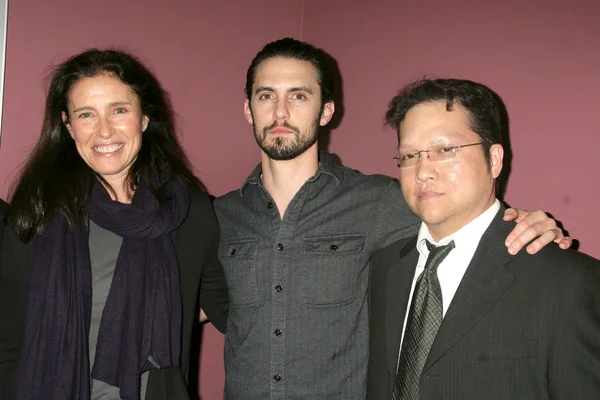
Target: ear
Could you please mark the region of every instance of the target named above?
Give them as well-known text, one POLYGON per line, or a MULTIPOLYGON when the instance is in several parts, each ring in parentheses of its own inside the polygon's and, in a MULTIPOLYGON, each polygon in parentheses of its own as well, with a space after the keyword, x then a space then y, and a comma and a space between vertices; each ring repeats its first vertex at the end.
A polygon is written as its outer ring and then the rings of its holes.
POLYGON ((251 109, 250 104, 248 99, 246 99, 244 103, 244 115, 249 124, 253 124, 253 118, 251 109))
POLYGON ((145 114, 143 117, 142 126, 142 132, 145 132, 146 128, 147 129, 149 122, 149 116, 148 118, 145 114))
POLYGON ((64 124, 68 131, 71 137, 74 138, 74 134, 70 123, 67 116, 66 112, 63 111, 61 114, 63 124, 64 124))
POLYGON ((502 170, 503 164, 503 159, 504 153, 502 145, 498 144, 493 144, 490 148, 490 168, 494 179, 498 178, 502 170))
POLYGON ((325 126, 331 119, 333 115, 335 110, 335 106, 334 101, 330 101, 326 103, 325 103, 322 114, 320 120, 320 126, 325 126))

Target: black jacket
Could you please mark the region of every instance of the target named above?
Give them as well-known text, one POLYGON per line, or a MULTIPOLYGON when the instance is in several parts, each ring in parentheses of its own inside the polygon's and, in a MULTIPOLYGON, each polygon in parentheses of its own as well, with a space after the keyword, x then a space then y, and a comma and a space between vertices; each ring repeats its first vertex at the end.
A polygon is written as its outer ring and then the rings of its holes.
MULTIPOLYGON (((182 400, 189 399, 187 385, 190 362, 190 351, 193 327, 198 319, 200 305, 218 331, 225 332, 228 307, 228 294, 224 274, 218 259, 218 248, 219 232, 216 217, 213 211, 210 198, 205 194, 195 191, 192 195, 191 207, 188 216, 182 225, 171 234, 179 262, 183 316, 181 364, 180 368, 155 369, 149 372, 146 400, 182 400)), ((23 244, 8 227, 4 226, 0 230, 0 400, 9 400, 16 384, 17 366, 23 333, 32 248, 31 243, 23 244)), ((0 204, 0 219, 4 217, 5 202, 0 204)))
MULTIPOLYGON (((442 322, 425 364, 419 383, 419 399, 478 399, 599 399, 600 393, 600 262, 581 253, 560 250, 556 244, 550 244, 533 256, 523 251, 514 256, 509 255, 503 241, 515 225, 501 220, 505 210, 501 209, 483 236, 442 322)), ((394 382, 404 319, 418 256, 415 237, 398 241, 373 255, 370 286, 370 349, 367 400, 390 400, 394 382)))

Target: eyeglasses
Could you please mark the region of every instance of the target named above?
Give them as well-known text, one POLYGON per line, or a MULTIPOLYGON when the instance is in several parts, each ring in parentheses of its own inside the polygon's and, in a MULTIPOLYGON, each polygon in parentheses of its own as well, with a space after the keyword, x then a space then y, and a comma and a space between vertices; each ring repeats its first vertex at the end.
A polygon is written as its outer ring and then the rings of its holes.
POLYGON ((454 146, 441 145, 425 150, 421 150, 414 152, 400 152, 398 156, 393 157, 398 168, 406 168, 415 166, 421 161, 421 153, 427 153, 427 158, 431 161, 450 161, 456 157, 456 150, 460 148, 478 145, 483 145, 483 142, 454 146))

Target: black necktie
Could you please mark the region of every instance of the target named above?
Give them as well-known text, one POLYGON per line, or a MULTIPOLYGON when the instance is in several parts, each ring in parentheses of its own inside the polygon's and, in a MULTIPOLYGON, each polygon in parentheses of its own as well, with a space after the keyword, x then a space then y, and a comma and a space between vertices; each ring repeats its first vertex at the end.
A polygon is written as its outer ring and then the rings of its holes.
POLYGON ((398 368, 392 395, 392 400, 417 400, 419 396, 419 379, 443 317, 443 306, 441 289, 437 274, 437 268, 454 247, 454 240, 443 246, 436 246, 427 241, 427 246, 430 251, 423 271, 417 281, 413 295, 404 335, 398 368))

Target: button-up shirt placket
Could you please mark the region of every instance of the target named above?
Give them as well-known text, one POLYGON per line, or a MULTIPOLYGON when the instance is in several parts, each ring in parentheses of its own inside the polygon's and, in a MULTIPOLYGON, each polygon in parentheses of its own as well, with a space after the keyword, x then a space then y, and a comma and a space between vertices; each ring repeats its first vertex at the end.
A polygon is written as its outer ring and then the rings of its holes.
MULTIPOLYGON (((301 211, 307 187, 306 183, 289 204, 284 214, 285 218, 281 219, 277 207, 272 207, 270 218, 276 218, 272 224, 274 241, 271 246, 272 253, 270 269, 272 277, 273 289, 271 295, 272 300, 271 319, 270 364, 272 380, 270 386, 270 399, 285 399, 286 336, 287 330, 286 323, 289 303, 288 296, 289 290, 284 290, 287 286, 289 274, 293 272, 290 268, 294 261, 294 255, 298 249, 294 249, 295 244, 293 240, 297 219, 301 211)), ((269 198, 271 197, 260 182, 261 187, 269 198)))

